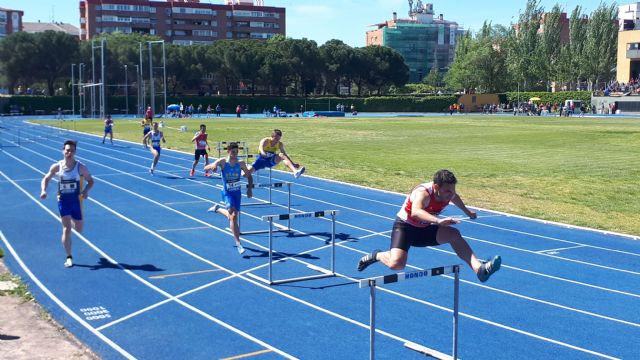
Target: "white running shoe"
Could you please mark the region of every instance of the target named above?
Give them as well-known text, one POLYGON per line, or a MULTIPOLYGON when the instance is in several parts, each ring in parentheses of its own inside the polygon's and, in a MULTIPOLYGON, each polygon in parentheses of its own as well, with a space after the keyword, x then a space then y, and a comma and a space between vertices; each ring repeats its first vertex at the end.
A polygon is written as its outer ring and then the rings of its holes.
POLYGON ((217 212, 218 210, 221 206, 221 205, 217 203, 215 204, 206 211, 210 212, 217 212))
POLYGON ((243 254, 245 251, 244 247, 240 244, 237 245, 237 250, 239 254, 243 254))
POLYGON ((73 261, 71 256, 68 256, 65 261, 64 266, 67 268, 69 268, 73 266, 73 261))
POLYGON ((300 177, 305 171, 305 167, 303 166, 304 167, 300 167, 294 174, 294 176, 296 179, 300 177))

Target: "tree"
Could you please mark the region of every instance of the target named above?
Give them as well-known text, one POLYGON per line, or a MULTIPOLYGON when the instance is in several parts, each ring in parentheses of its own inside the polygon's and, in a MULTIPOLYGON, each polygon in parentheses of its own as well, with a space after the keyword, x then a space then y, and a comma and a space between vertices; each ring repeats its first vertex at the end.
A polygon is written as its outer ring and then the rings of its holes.
POLYGON ((562 11, 559 5, 556 4, 551 11, 544 15, 544 26, 540 41, 538 43, 541 74, 544 76, 544 80, 549 86, 554 77, 557 72, 559 58, 561 51, 561 34, 562 28, 560 22, 562 11))
POLYGON ((0 42, 0 70, 6 80, 5 84, 8 88, 10 94, 15 94, 14 90, 20 82, 31 82, 34 78, 33 74, 30 70, 35 68, 42 57, 38 52, 37 45, 33 34, 18 32, 8 36, 0 42))
POLYGON ((539 82, 543 77, 541 66, 541 58, 536 50, 539 49, 538 44, 539 39, 538 34, 542 17, 543 9, 540 5, 540 0, 528 0, 526 7, 524 12, 520 14, 516 31, 512 32, 512 36, 509 42, 509 52, 508 61, 510 73, 515 77, 518 83, 522 83, 524 89, 531 89, 539 86, 539 82))
POLYGON ((368 73, 365 81, 371 89, 376 89, 377 93, 381 94, 383 89, 385 89, 392 85, 399 87, 404 85, 408 82, 410 71, 403 58, 396 50, 386 47, 374 45, 365 47, 362 51, 365 55, 365 62, 368 73))
POLYGON ((332 89, 334 94, 338 95, 341 83, 347 79, 349 71, 349 67, 354 55, 354 49, 340 40, 333 39, 328 41, 319 48, 320 55, 324 63, 322 75, 324 81, 323 92, 325 95, 329 86, 332 89))
POLYGON ((587 79, 593 84, 598 84, 600 80, 608 80, 612 78, 616 67, 616 60, 617 38, 618 33, 617 26, 617 8, 614 3, 607 5, 601 3, 599 7, 593 12, 587 29, 584 53, 589 55, 584 57, 584 65, 587 79))

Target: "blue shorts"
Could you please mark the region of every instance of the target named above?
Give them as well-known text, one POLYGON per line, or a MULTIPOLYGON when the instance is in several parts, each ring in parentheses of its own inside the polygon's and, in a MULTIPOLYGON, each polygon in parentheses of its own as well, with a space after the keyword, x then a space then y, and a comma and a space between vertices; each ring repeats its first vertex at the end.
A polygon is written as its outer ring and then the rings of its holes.
POLYGON ((61 217, 67 216, 71 216, 72 219, 77 220, 83 220, 82 211, 82 204, 80 198, 76 199, 58 199, 59 212, 61 217))
POLYGON ((266 158, 261 155, 259 155, 252 165, 252 168, 256 171, 266 168, 270 168, 276 165, 276 161, 277 155, 274 155, 266 158))
POLYGON ((108 133, 112 133, 112 127, 105 127, 104 132, 106 134, 108 133))
POLYGON ((149 126, 144 126, 143 133, 143 135, 145 135, 149 132, 151 131, 151 127, 149 126))
POLYGON ((228 210, 232 208, 237 209, 235 210, 240 211, 241 207, 241 202, 242 192, 240 191, 223 192, 225 191, 222 192, 222 200, 225 204, 228 210))
POLYGON ((159 155, 161 152, 161 147, 157 147, 153 146, 152 148, 158 152, 159 155))

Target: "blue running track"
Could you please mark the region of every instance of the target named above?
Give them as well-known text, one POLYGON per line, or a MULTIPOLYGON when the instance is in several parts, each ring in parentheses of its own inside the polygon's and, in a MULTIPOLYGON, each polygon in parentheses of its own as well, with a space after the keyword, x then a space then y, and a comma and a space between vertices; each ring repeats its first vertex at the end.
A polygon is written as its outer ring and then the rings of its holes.
MULTIPOLYGON (((152 155, 140 145, 116 140, 115 145, 103 145, 97 136, 55 130, 49 127, 4 120, 3 125, 3 146, 0 152, 0 246, 5 250, 7 266, 26 281, 37 300, 65 327, 105 359, 367 359, 369 355, 369 290, 357 288, 356 280, 393 273, 378 263, 361 273, 355 271, 358 258, 374 249, 388 249, 391 224, 405 196, 312 177, 313 169, 297 180, 289 173, 273 171, 273 182, 291 182, 291 205, 293 213, 336 209, 336 276, 270 286, 262 281, 268 272, 268 234, 242 235, 246 253, 238 255, 225 218, 205 211, 219 199, 219 179, 203 177, 203 172, 187 177, 193 155, 164 149, 154 177, 148 173, 152 155), (74 267, 66 270, 60 238, 61 227, 54 194, 56 183, 50 184, 48 200, 39 200, 40 181, 51 164, 62 158, 61 149, 65 137, 79 140, 77 157, 87 165, 97 182, 84 205, 85 228, 82 234, 73 233, 74 267), (19 137, 21 146, 8 146, 19 137)), ((640 242, 638 238, 545 222, 477 208, 478 220, 465 219, 457 226, 478 255, 483 258, 499 253, 503 259, 502 269, 486 283, 480 283, 467 265, 462 268, 460 290, 459 358, 464 359, 639 359, 640 355, 640 242)), ((446 275, 377 286, 375 355, 377 359, 421 359, 423 355, 402 346, 407 340, 450 355, 452 341, 453 277, 446 275)), ((274 279, 320 274, 315 267, 331 268, 331 218, 292 219, 290 232, 274 232, 274 279)), ((287 213, 287 189, 273 188, 271 204, 242 207, 242 231, 265 230, 269 224, 261 220, 262 215, 287 213)), ((462 263, 448 246, 410 250, 408 271, 462 263)), ((255 189, 254 198, 268 200, 268 189, 255 189)), ((462 216, 456 207, 450 206, 444 216, 462 216)))

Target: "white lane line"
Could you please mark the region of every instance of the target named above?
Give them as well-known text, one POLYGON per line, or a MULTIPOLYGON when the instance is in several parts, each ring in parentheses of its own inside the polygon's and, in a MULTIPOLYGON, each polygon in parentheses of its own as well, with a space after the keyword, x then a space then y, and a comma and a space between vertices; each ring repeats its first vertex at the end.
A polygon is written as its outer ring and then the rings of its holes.
MULTIPOLYGON (((66 313, 94 335, 123 356, 128 359, 135 359, 135 357, 130 354, 98 330, 89 324, 61 301, 53 292, 49 290, 29 268, 22 260, 3 233, 4 232, 0 231, 0 236, 6 247, 23 270, 36 285, 55 303, 66 313)), ((8 179, 5 174, 0 171, 1 175, 8 179)), ((45 206, 44 209, 50 212, 45 206)))
POLYGON ((539 253, 556 253, 563 250, 568 250, 572 249, 588 247, 589 246, 583 245, 578 245, 576 246, 567 247, 559 248, 549 249, 543 250, 539 250, 535 252, 539 253))
MULTIPOLYGON (((284 357, 291 359, 296 358, 243 331, 177 298, 149 282, 131 271, 124 268, 116 261, 81 234, 73 230, 74 234, 95 251, 110 262, 115 265, 140 282, 155 291, 164 296, 169 300, 174 301, 186 308, 237 334, 260 345, 273 350, 284 357)), ((53 218, 60 219, 52 211, 47 208, 30 194, 16 183, 11 181, 1 170, 0 174, 8 180, 17 188, 29 197, 33 201, 48 212, 53 218)), ((120 215, 108 207, 90 197, 89 200, 111 212, 120 215)), ((44 173, 34 168, 20 159, 13 157, 17 160, 43 175, 44 173)), ((205 259, 207 262, 228 272, 230 271, 214 264, 205 259)), ((175 246, 182 249, 186 252, 189 251, 177 245, 172 243, 175 246)), ((195 257, 200 257, 195 254, 190 253, 195 257)), ((135 222, 130 222, 135 225, 135 222)))

